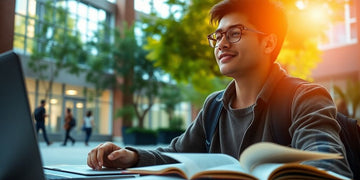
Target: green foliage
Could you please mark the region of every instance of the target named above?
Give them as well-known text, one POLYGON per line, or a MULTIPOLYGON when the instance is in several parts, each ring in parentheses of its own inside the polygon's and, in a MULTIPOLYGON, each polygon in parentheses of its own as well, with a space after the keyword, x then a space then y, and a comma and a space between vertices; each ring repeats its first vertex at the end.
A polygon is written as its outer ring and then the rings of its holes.
POLYGON ((185 131, 184 129, 170 128, 161 128, 157 129, 158 134, 160 132, 176 132, 181 133, 185 131))
MULTIPOLYGON (((128 112, 132 108, 135 115, 139 121, 139 127, 143 129, 145 115, 148 113, 154 103, 154 99, 157 97, 162 83, 160 81, 161 73, 160 69, 155 67, 152 61, 148 61, 146 57, 147 52, 138 45, 134 32, 134 26, 128 26, 124 24, 121 31, 117 28, 113 29, 105 25, 103 27, 95 36, 96 37, 92 42, 88 44, 88 49, 95 49, 96 53, 91 55, 88 63, 91 70, 87 75, 87 81, 94 83, 97 89, 112 88, 121 90, 124 98, 123 105, 125 109, 118 112, 128 112), (106 76, 101 76, 108 71, 113 71, 106 76)), ((131 121, 132 117, 132 114, 123 114, 125 121, 131 121)))
POLYGON ((80 38, 79 32, 69 30, 74 28, 74 21, 69 15, 67 9, 59 7, 54 7, 52 1, 48 1, 43 5, 45 6, 43 19, 36 21, 36 30, 35 39, 37 39, 33 47, 31 57, 28 63, 29 68, 36 73, 38 79, 48 80, 48 85, 46 88, 46 93, 45 97, 46 99, 52 86, 54 80, 58 75, 61 70, 67 69, 69 73, 78 75, 81 71, 78 65, 85 62, 87 58, 87 52, 83 49, 84 45, 80 38), (51 63, 43 61, 45 59, 49 59, 51 63))
MULTIPOLYGON (((209 47, 206 36, 216 28, 209 24, 209 11, 212 6, 221 0, 211 0, 207 1, 199 0, 192 0, 191 3, 183 3, 183 1, 167 1, 170 6, 180 6, 181 17, 175 16, 177 12, 171 12, 169 18, 165 19, 153 17, 145 18, 143 23, 147 24, 145 31, 153 36, 149 38, 145 47, 149 52, 148 58, 156 63, 155 65, 162 68, 166 72, 170 74, 178 83, 182 83, 186 94, 191 95, 186 97, 198 106, 202 103, 206 95, 216 90, 223 89, 230 80, 223 77, 220 73, 213 54, 213 49, 209 47)), ((308 1, 304 1, 307 9, 300 9, 296 6, 297 0, 291 0, 289 1, 281 1, 288 15, 289 29, 283 48, 278 60, 292 75, 310 80, 311 71, 321 59, 321 53, 317 46, 318 41, 313 40, 323 36, 323 33, 329 22, 335 19, 337 10, 344 6, 336 1, 332 0, 324 2, 320 0, 308 1), (320 20, 316 18, 313 12, 317 12, 325 17, 320 20), (313 7, 318 7, 315 11, 313 7)), ((153 16, 157 16, 154 12, 153 16)))
POLYGON ((182 129, 183 127, 184 122, 183 118, 179 116, 176 116, 171 119, 170 120, 169 127, 172 129, 182 129))
POLYGON ((174 78, 178 83, 193 84, 193 86, 198 91, 206 91, 206 94, 220 87, 214 87, 214 84, 209 83, 214 77, 219 75, 218 68, 213 56, 212 50, 208 45, 206 37, 214 28, 208 25, 209 20, 207 16, 210 5, 215 3, 217 1, 205 1, 193 0, 190 5, 173 1, 171 5, 177 5, 183 7, 180 11, 184 14, 179 18, 174 17, 174 12, 168 19, 157 19, 154 21, 155 18, 151 17, 144 19, 144 23, 149 25, 144 30, 154 38, 148 38, 148 42, 145 48, 150 51, 148 58, 156 63, 154 64, 160 67, 174 78))
POLYGON ((157 131, 149 129, 147 129, 136 127, 130 127, 132 128, 127 128, 125 132, 126 133, 128 134, 135 133, 147 134, 157 136, 157 131))
POLYGON ((128 122, 124 122, 124 124, 132 124, 132 120, 135 116, 135 111, 133 107, 134 106, 125 106, 121 108, 116 111, 115 117, 128 117, 128 119, 123 119, 126 121, 130 121, 128 122))
POLYGON ((160 100, 161 102, 164 106, 165 111, 168 115, 170 120, 173 118, 175 109, 178 104, 183 101, 183 96, 180 91, 180 89, 178 86, 171 84, 164 84, 160 92, 160 100))
POLYGON ((334 88, 334 90, 336 94, 340 99, 344 100, 346 104, 350 104, 352 109, 352 114, 350 115, 352 118, 356 118, 357 117, 356 113, 358 109, 360 106, 360 81, 348 80, 347 82, 346 89, 343 91, 340 87, 335 85, 334 88))

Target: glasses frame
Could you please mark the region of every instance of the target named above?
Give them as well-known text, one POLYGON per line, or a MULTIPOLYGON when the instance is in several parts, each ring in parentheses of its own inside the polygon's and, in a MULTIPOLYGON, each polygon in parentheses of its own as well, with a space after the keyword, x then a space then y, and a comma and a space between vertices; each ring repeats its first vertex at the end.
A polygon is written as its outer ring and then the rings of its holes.
POLYGON ((235 43, 240 41, 244 30, 252 32, 263 35, 267 35, 268 34, 261 31, 256 30, 245 27, 247 26, 241 25, 231 26, 228 30, 221 32, 217 32, 217 31, 212 33, 207 36, 208 42, 210 47, 215 48, 218 46, 218 42, 222 40, 225 33, 226 40, 231 43, 235 43), (238 39, 234 41, 230 41, 229 34, 226 34, 231 30, 235 28, 239 28, 240 30, 240 35, 238 39), (212 36, 216 33, 220 33, 221 36, 219 41, 215 39, 212 36), (213 41, 214 43, 211 42, 213 41))

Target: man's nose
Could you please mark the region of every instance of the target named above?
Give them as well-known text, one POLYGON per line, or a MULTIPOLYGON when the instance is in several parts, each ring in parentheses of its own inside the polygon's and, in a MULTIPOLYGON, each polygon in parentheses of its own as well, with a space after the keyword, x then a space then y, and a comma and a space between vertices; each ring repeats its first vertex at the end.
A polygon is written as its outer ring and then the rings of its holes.
POLYGON ((218 42, 216 46, 216 48, 220 49, 218 50, 225 49, 226 49, 230 47, 230 43, 227 39, 226 36, 223 36, 218 42))

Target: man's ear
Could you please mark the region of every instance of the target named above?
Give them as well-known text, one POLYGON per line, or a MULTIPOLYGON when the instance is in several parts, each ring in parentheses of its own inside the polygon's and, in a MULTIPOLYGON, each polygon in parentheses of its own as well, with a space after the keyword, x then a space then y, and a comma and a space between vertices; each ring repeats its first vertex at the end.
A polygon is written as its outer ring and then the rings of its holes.
POLYGON ((271 54, 274 50, 276 48, 277 42, 277 35, 272 33, 273 34, 266 35, 266 38, 265 36, 263 40, 264 46, 264 53, 267 54, 271 54))

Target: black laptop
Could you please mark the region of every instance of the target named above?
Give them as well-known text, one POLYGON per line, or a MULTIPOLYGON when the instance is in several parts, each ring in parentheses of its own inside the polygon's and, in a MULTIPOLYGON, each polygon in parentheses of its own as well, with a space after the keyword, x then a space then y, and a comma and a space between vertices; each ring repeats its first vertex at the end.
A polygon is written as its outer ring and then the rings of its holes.
POLYGON ((45 174, 43 167, 37 139, 31 115, 25 84, 24 77, 20 60, 16 53, 11 51, 0 54, 0 123, 0 141, 1 145, 0 152, 0 179, 8 180, 27 179, 32 179, 36 180, 51 179, 102 179, 125 178, 136 177, 136 175, 126 174, 114 176, 89 176, 73 173, 59 172, 55 170, 45 170, 45 174))

